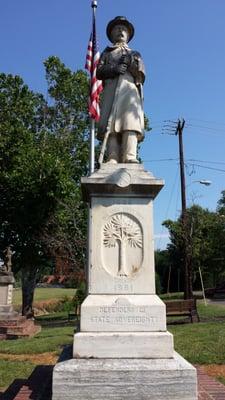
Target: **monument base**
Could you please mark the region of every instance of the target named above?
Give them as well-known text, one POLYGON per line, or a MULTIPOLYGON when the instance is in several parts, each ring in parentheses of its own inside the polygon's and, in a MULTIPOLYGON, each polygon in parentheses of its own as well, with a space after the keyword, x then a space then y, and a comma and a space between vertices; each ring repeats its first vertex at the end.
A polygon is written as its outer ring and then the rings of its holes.
POLYGON ((73 354, 73 358, 125 358, 123 359, 132 358, 155 358, 153 359, 162 358, 172 358, 174 353, 173 346, 173 335, 167 331, 168 332, 98 332, 100 333, 92 332, 79 332, 74 335, 73 354))
POLYGON ((33 320, 31 319, 27 319, 23 316, 22 316, 15 312, 11 312, 10 314, 6 314, 0 313, 0 340, 9 339, 15 339, 25 337, 31 337, 35 335, 41 331, 41 326, 39 325, 35 325, 33 320))
POLYGON ((13 286, 15 280, 12 272, 5 272, 0 274, 0 340, 11 339, 15 339, 25 337, 31 337, 40 332, 41 330, 41 326, 35 325, 33 320, 29 319, 19 314, 13 310, 12 300, 13 286))
POLYGON ((111 400, 182 400, 197 400, 197 377, 195 368, 177 353, 174 353, 174 357, 169 359, 72 359, 56 364, 53 373, 53 393, 52 400, 111 400))

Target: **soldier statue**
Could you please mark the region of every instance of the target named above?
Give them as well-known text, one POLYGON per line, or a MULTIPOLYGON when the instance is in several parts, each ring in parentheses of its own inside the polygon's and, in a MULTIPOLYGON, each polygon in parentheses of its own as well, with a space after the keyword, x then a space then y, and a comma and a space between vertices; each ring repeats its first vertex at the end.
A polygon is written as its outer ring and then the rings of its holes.
POLYGON ((119 16, 109 22, 106 32, 109 39, 113 45, 106 48, 101 55, 97 68, 97 78, 103 81, 103 85, 104 89, 101 104, 101 115, 98 128, 98 140, 107 140, 108 163, 138 163, 137 156, 137 144, 144 139, 144 120, 142 86, 145 79, 145 73, 143 61, 139 52, 131 50, 128 44, 134 35, 134 27, 125 17, 119 16))
POLYGON ((0 273, 5 275, 12 274, 12 257, 13 253, 10 246, 9 246, 5 249, 4 254, 4 263, 2 267, 0 269, 0 273))

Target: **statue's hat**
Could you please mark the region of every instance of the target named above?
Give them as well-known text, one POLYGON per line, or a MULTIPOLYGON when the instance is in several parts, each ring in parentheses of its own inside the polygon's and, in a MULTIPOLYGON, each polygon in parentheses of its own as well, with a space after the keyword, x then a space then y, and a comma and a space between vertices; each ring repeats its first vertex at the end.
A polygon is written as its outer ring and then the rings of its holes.
POLYGON ((127 17, 122 16, 118 16, 116 17, 108 23, 106 31, 108 37, 111 42, 112 42, 111 35, 112 29, 117 25, 125 25, 127 28, 129 33, 129 37, 128 42, 133 38, 134 34, 134 26, 125 18, 127 17))

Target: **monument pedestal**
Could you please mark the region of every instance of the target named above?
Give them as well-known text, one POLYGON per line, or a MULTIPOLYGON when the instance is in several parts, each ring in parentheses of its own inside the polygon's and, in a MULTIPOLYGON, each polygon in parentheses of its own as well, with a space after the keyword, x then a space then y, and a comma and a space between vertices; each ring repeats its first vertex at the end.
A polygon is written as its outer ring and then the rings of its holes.
POLYGON ((196 390, 197 384, 196 373, 195 369, 189 363, 176 353, 174 353, 173 358, 165 359, 98 359, 72 359, 68 361, 58 363, 55 367, 53 373, 53 399, 57 400, 152 400, 197 400, 197 395, 196 390))
POLYGON ((187 400, 197 400, 196 370, 181 357, 174 352, 172 335, 166 329, 166 307, 155 293, 153 221, 153 200, 163 186, 163 181, 156 179, 139 164, 103 164, 102 168, 87 178, 82 179, 84 199, 90 204, 89 215, 88 266, 87 274, 88 280, 88 295, 81 307, 81 315, 80 332, 74 335, 73 359, 56 365, 53 374, 53 400, 69 399, 84 400, 116 399, 187 400))

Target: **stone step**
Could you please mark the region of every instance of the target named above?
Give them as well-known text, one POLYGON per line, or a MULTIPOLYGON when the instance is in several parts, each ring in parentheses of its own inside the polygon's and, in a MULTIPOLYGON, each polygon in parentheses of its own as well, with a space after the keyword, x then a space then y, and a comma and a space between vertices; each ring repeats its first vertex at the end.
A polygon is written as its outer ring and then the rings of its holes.
POLYGON ((180 356, 174 352, 174 357, 170 359, 88 359, 74 359, 56 364, 53 373, 53 395, 52 400, 111 400, 182 400, 197 400, 197 380, 196 369, 180 356))
POLYGON ((6 327, 18 326, 22 324, 26 321, 26 317, 22 316, 15 315, 10 318, 4 319, 0 319, 0 328, 2 327, 6 327))
POLYGON ((28 320, 24 317, 20 317, 22 318, 18 318, 17 324, 10 324, 3 326, 0 325, 0 340, 7 339, 15 339, 21 337, 29 337, 33 336, 41 331, 41 326, 37 325, 35 325, 33 320, 28 320))
POLYGON ((0 334, 0 340, 4 340, 7 339, 7 334, 1 333, 0 334))
POLYGON ((34 324, 34 321, 30 320, 26 320, 23 324, 19 326, 13 327, 8 328, 7 333, 7 334, 12 335, 25 336, 23 335, 28 336, 33 332, 37 330, 36 326, 37 327, 39 328, 39 326, 34 324))
POLYGON ((4 313, 9 313, 13 312, 13 306, 11 305, 0 305, 0 319, 1 317, 2 312, 4 316, 4 313))
POLYGON ((100 333, 92 332, 80 332, 74 335, 73 357, 76 358, 126 358, 124 359, 133 358, 141 358, 139 359, 150 358, 158 359, 165 358, 172 358, 174 353, 173 344, 173 335, 168 332, 98 332, 100 333))

